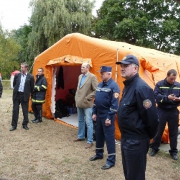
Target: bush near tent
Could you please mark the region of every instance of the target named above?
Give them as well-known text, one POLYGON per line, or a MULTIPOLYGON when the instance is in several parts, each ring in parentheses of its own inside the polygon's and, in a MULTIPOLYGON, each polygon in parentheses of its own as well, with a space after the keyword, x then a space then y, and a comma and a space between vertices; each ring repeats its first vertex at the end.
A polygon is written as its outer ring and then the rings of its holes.
MULTIPOLYGON (((33 75, 35 75, 39 67, 44 68, 44 72, 46 79, 47 77, 48 85, 46 96, 46 101, 43 107, 43 116, 50 118, 54 118, 53 116, 55 104, 55 97, 59 94, 63 94, 64 90, 55 90, 56 84, 56 76, 58 69, 58 67, 62 66, 66 75, 64 75, 65 80, 64 81, 65 83, 70 81, 72 82, 77 81, 77 77, 80 73, 78 69, 83 62, 89 62, 92 68, 91 67, 90 71, 97 76, 99 82, 101 81, 100 77, 99 70, 102 65, 107 66, 112 66, 112 77, 118 84, 122 93, 124 79, 120 75, 120 67, 116 66, 115 62, 121 59, 128 54, 132 54, 136 56, 140 63, 139 73, 140 77, 148 83, 153 89, 156 82, 165 78, 166 74, 169 69, 175 69, 180 75, 180 57, 172 54, 165 53, 152 49, 135 46, 124 42, 119 42, 104 40, 96 38, 89 37, 85 35, 77 33, 67 35, 45 51, 36 57, 35 60, 33 70, 33 75), (71 75, 72 78, 68 80, 71 75)), ((118 127, 117 119, 116 117, 115 126, 116 127, 115 134, 115 138, 120 140, 120 133, 118 127)), ((167 138, 162 141, 168 142, 167 138)), ((179 81, 179 75, 176 80, 179 81)), ((71 87, 67 86, 70 88, 75 88, 71 87)))

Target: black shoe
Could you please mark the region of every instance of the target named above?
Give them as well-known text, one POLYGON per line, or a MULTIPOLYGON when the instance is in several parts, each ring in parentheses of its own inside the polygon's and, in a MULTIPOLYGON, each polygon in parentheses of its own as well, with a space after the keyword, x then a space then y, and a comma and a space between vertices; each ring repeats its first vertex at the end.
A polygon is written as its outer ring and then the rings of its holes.
POLYGON ((172 154, 171 155, 172 159, 174 160, 178 160, 178 157, 176 153, 172 154))
POLYGON ((94 161, 100 159, 102 159, 102 157, 97 157, 96 155, 94 156, 89 159, 90 161, 94 161))
POLYGON ((22 127, 26 130, 28 130, 30 129, 26 126, 24 126, 22 127))
POLYGON ((105 170, 109 169, 115 165, 113 165, 106 164, 100 168, 103 170, 105 170))
POLYGON ((36 118, 30 121, 34 122, 33 123, 37 120, 36 118))
POLYGON ((38 119, 34 121, 32 122, 34 123, 39 123, 43 121, 38 119))
POLYGON ((12 126, 9 131, 12 131, 16 130, 16 127, 12 126))
POLYGON ((150 156, 155 156, 158 151, 159 150, 156 150, 152 148, 151 153, 150 151, 150 156))

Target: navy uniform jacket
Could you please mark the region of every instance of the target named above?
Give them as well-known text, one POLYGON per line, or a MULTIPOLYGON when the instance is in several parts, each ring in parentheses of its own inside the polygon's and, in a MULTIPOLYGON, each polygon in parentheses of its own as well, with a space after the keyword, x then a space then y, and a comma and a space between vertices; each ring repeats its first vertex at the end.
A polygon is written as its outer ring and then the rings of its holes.
POLYGON ((168 95, 173 94, 177 97, 180 97, 180 83, 179 83, 175 81, 174 84, 169 84, 166 80, 165 78, 164 80, 162 80, 158 82, 157 83, 154 90, 154 94, 156 101, 158 105, 158 107, 166 109, 173 109, 180 105, 180 103, 178 102, 173 101, 168 99, 168 95))
POLYGON ((118 99, 120 91, 120 90, 116 82, 115 82, 112 78, 107 81, 109 82, 101 82, 98 86, 96 90, 95 100, 93 108, 93 114, 99 115, 97 116, 99 117, 104 117, 102 118, 113 120, 117 112, 118 106, 118 99))
POLYGON ((37 104, 41 104, 45 102, 45 96, 47 88, 47 82, 45 76, 44 78, 44 74, 43 74, 39 76, 37 74, 36 76, 36 80, 33 93, 32 98, 32 102, 37 104))
POLYGON ((153 91, 139 76, 138 73, 131 78, 125 81, 124 82, 125 87, 123 91, 122 99, 119 106, 118 111, 118 120, 119 126, 122 136, 122 138, 133 139, 153 138, 155 136, 158 124, 158 118, 155 101, 153 91))

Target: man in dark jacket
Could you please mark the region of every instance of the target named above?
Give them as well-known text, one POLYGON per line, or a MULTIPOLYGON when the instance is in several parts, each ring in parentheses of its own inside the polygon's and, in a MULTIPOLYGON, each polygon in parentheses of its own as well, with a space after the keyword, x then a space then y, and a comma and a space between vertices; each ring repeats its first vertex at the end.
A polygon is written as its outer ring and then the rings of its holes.
POLYGON ((3 86, 1 80, 0 81, 0 98, 1 98, 3 90, 3 86))
POLYGON ((25 130, 29 130, 28 126, 27 125, 29 121, 28 118, 28 106, 29 98, 33 91, 34 87, 34 77, 29 73, 28 72, 28 65, 25 61, 24 63, 21 63, 21 73, 16 74, 14 78, 13 85, 14 89, 13 90, 13 105, 12 122, 11 124, 12 126, 10 130, 10 131, 14 131, 17 127, 18 118, 19 114, 19 106, 21 103, 24 119, 23 117, 23 121, 22 125, 25 130))
POLYGON ((32 109, 34 113, 35 119, 31 121, 34 123, 38 123, 42 122, 42 105, 45 101, 45 97, 47 86, 47 82, 45 77, 44 76, 44 72, 43 68, 39 68, 38 71, 37 75, 36 76, 36 80, 33 93, 32 100, 32 109))
POLYGON ((160 123, 159 121, 158 131, 156 135, 153 140, 153 142, 151 145, 152 150, 150 154, 152 156, 153 156, 159 151, 159 147, 161 142, 162 135, 164 131, 166 123, 167 121, 168 125, 170 141, 170 148, 169 152, 173 160, 178 160, 178 156, 177 155, 178 151, 177 146, 178 126, 179 118, 179 111, 176 107, 180 105, 180 83, 179 83, 175 81, 177 76, 177 71, 173 69, 172 69, 167 72, 167 76, 166 79, 159 81, 156 85, 154 91, 155 98, 158 105, 158 112, 160 123))
POLYGON ((149 143, 150 139, 154 137, 156 133, 156 131, 158 124, 158 114, 157 116, 155 101, 153 91, 139 76, 138 72, 139 68, 139 64, 138 60, 135 56, 131 55, 127 55, 122 61, 115 63, 120 64, 121 68, 121 76, 125 79, 124 84, 125 86, 123 90, 122 98, 118 110, 118 120, 119 126, 121 133, 121 144, 122 162, 124 171, 125 179, 128 180, 145 180, 146 161, 146 157, 149 147, 149 143))
POLYGON ((97 122, 96 131, 96 153, 92 158, 91 156, 90 161, 94 161, 100 159, 102 159, 104 154, 104 141, 106 141, 107 150, 108 152, 108 156, 105 164, 100 169, 105 170, 109 169, 115 165, 116 159, 115 137, 114 135, 115 127, 114 123, 115 119, 115 114, 117 113, 119 96, 120 90, 117 84, 112 78, 112 67, 108 66, 102 66, 100 71, 101 73, 102 82, 97 86, 93 109, 93 113, 92 119, 97 122))

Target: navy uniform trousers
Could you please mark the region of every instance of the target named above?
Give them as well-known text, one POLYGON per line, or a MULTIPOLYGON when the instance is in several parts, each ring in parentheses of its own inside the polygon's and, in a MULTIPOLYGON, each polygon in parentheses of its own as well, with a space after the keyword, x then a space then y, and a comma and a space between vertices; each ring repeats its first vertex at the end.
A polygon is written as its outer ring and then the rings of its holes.
POLYGON ((111 118, 111 125, 109 126, 105 126, 105 121, 107 117, 105 112, 105 116, 102 116, 102 114, 97 114, 97 118, 98 117, 96 121, 97 122, 96 127, 96 156, 101 158, 103 157, 104 149, 104 141, 106 141, 106 144, 107 148, 108 156, 106 163, 112 166, 116 165, 115 164, 116 157, 115 153, 115 142, 114 133, 115 129, 114 122, 115 116, 112 120, 111 118))
POLYGON ((146 155, 148 151, 149 147, 149 143, 150 139, 148 138, 137 140, 121 138, 121 147, 122 159, 123 167, 125 178, 127 180, 145 180, 146 162, 146 155))
POLYGON ((176 153, 178 152, 177 148, 177 144, 178 128, 179 114, 179 110, 175 108, 176 109, 166 109, 158 108, 159 123, 158 127, 158 131, 156 135, 153 140, 152 147, 153 149, 158 150, 160 145, 162 136, 165 128, 166 122, 168 122, 168 126, 170 142, 170 147, 171 149, 169 150, 170 154, 176 153))

